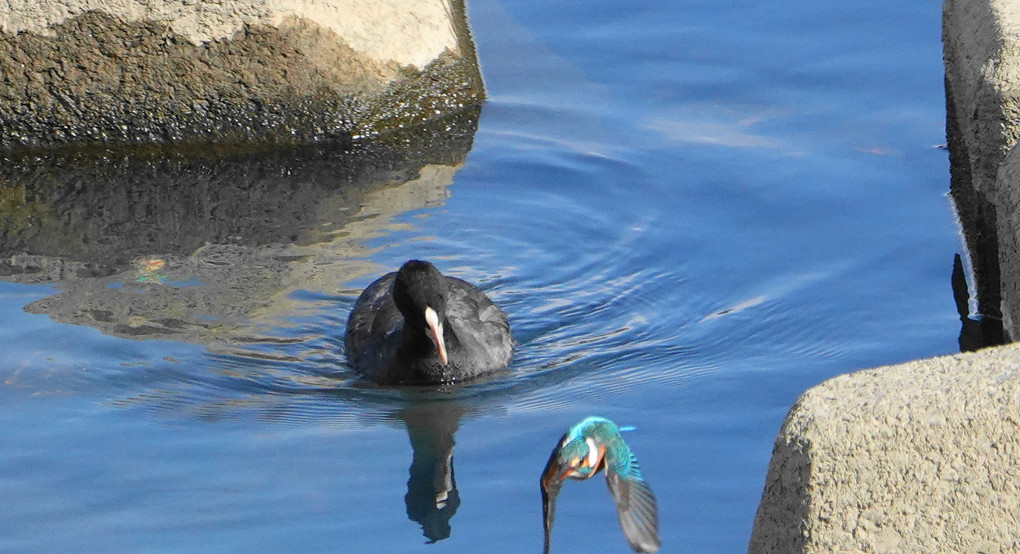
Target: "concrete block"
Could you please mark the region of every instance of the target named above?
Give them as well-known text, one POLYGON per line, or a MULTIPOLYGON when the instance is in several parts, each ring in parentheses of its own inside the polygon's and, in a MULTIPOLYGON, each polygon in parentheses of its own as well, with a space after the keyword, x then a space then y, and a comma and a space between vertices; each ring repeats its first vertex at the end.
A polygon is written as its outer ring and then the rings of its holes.
POLYGON ((828 380, 804 393, 788 414, 777 439, 748 550, 753 554, 803 552, 1020 552, 1020 344, 976 352, 917 361, 853 373, 828 380))
POLYGON ((446 115, 482 100, 484 92, 462 0, 220 0, 212 3, 189 0, 10 0, 0 5, 0 150, 87 144, 244 143, 296 144, 328 140, 348 141, 353 137, 381 133, 446 115))
POLYGON ((988 317, 1002 318, 1006 334, 1015 340, 1020 334, 1020 253, 1017 249, 1020 233, 1015 211, 1019 182, 1011 179, 1013 174, 1000 172, 1003 163, 1020 136, 1020 4, 1014 0, 946 0, 943 7, 943 34, 946 74, 947 130, 952 176, 951 188, 965 232, 973 267, 980 311, 988 317))

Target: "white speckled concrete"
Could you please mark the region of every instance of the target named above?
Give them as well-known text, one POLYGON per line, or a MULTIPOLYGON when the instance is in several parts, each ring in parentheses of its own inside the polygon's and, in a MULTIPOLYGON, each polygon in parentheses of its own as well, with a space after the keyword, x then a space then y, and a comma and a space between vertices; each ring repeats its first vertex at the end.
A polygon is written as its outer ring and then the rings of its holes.
POLYGON ((344 141, 386 133, 451 115, 484 99, 484 88, 462 0, 1 0, 0 7, 0 73, 6 86, 0 89, 0 151, 87 145, 128 146, 147 144, 263 144, 286 145, 344 141))
POLYGON ((0 5, 0 29, 9 33, 25 31, 47 34, 52 26, 91 10, 100 11, 128 20, 163 20, 176 33, 188 38, 196 44, 230 37, 246 24, 262 23, 277 26, 288 16, 298 16, 334 31, 353 49, 378 61, 422 67, 436 58, 446 49, 457 51, 457 39, 451 23, 450 7, 447 0, 222 0, 214 2, 193 0, 170 0, 155 2, 144 0, 7 0, 6 6, 0 5))
POLYGON ((776 441, 749 548, 751 553, 824 552, 1020 552, 1020 345, 1011 345, 973 353, 929 359, 853 373, 829 380, 805 392, 788 414, 776 441))

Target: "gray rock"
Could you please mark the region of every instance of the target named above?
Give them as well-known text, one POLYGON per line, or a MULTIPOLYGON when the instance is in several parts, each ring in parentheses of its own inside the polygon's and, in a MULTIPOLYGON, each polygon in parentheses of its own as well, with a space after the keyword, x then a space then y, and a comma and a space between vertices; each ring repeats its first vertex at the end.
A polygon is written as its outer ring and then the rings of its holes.
MULTIPOLYGON (((946 73, 947 129, 952 177, 951 189, 964 228, 972 263, 981 314, 1002 319, 1007 336, 1015 339, 1020 331, 1020 241, 1020 224, 1016 207, 1020 199, 1016 170, 1002 167, 1020 134, 1020 4, 1013 0, 948 0, 944 3, 943 34, 946 73)), ((1020 162, 1019 154, 1009 158, 1013 167, 1020 162)))
POLYGON ((749 548, 750 553, 822 552, 1017 552, 1020 546, 1020 344, 978 352, 923 360, 839 376, 808 390, 792 408, 777 437, 749 548))
POLYGON ((321 141, 349 142, 353 138, 383 133, 451 114, 484 98, 484 89, 461 0, 321 0, 313 3, 288 0, 222 0, 215 2, 151 2, 143 0, 12 0, 0 6, 0 151, 56 146, 230 143, 297 144, 321 141))

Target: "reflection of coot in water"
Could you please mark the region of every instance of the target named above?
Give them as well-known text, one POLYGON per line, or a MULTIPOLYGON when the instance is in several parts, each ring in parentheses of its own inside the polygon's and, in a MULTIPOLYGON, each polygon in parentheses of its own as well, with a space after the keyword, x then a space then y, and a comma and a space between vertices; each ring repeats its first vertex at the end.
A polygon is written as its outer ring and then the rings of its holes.
POLYGON ((454 473, 453 458, 454 435, 458 427, 458 421, 465 411, 460 405, 446 402, 432 402, 404 410, 397 415, 405 421, 413 452, 413 460, 409 470, 408 490, 405 499, 407 516, 420 524, 424 535, 432 542, 448 538, 451 533, 450 521, 460 504, 454 473))
POLYGON ((368 286, 358 299, 348 319, 345 339, 347 356, 356 371, 381 384, 438 384, 470 379, 505 368, 512 355, 513 343, 506 314, 477 287, 460 279, 444 276, 430 263, 411 259, 398 272, 386 274, 368 286))

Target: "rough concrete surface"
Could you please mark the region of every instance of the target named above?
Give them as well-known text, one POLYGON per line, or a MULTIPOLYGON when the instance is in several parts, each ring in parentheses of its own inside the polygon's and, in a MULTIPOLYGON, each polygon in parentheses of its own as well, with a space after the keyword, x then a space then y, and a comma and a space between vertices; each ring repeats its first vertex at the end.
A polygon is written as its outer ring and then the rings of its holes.
POLYGON ((0 4, 0 150, 72 145, 128 145, 182 143, 251 143, 296 144, 329 140, 348 141, 356 137, 381 133, 455 112, 484 98, 484 89, 461 0, 221 0, 216 2, 121 0, 10 0, 0 4))
MULTIPOLYGON (((1020 188, 1016 179, 1017 169, 1007 169, 1002 165, 1020 135, 1020 3, 1015 0, 947 0, 943 7, 943 37, 946 74, 947 128, 952 177, 951 188, 965 232, 972 263, 980 310, 987 317, 1002 318, 1006 334, 1014 339, 1020 336, 1020 236, 1020 221, 1016 207, 1020 201, 1020 188)), ((1020 162, 1019 154, 1009 157, 1013 166, 1020 162)))
POLYGON ((100 11, 128 21, 162 21, 177 35, 197 45, 231 37, 246 26, 259 24, 277 27, 289 16, 313 21, 344 39, 350 47, 376 61, 423 67, 435 59, 446 49, 456 50, 458 45, 450 8, 446 0, 415 1, 411 0, 235 0, 212 2, 189 0, 170 0, 155 2, 144 0, 8 0, 6 9, 0 9, 0 30, 12 34, 25 31, 53 36, 56 26, 90 11, 100 11))
POLYGON ((749 551, 755 553, 818 552, 1020 552, 1020 344, 977 352, 917 361, 839 376, 808 390, 792 408, 778 436, 755 523, 749 551))

